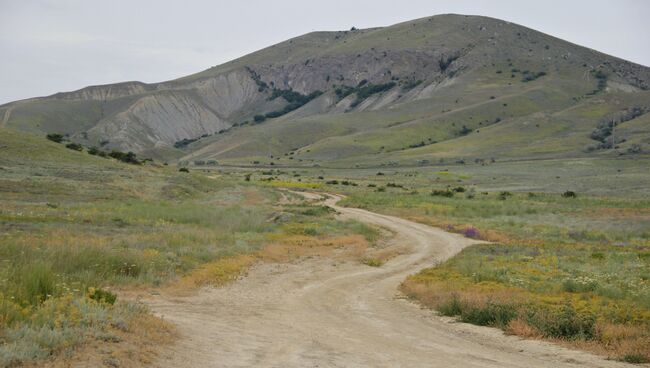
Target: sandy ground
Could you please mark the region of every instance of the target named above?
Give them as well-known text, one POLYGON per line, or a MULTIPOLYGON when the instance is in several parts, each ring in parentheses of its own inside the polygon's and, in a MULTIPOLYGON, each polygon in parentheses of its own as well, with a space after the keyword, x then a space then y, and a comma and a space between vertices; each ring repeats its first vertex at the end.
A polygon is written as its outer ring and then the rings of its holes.
POLYGON ((371 267, 355 262, 342 262, 329 259, 312 259, 286 264, 258 264, 245 277, 223 288, 207 288, 190 297, 150 296, 144 300, 159 315, 178 326, 182 338, 164 351, 154 365, 158 367, 528 367, 625 367, 630 365, 607 360, 584 352, 570 350, 548 343, 505 336, 500 330, 453 322, 402 298, 397 291, 398 284, 408 275, 452 256, 474 241, 424 225, 363 210, 336 206, 337 197, 325 201, 345 217, 388 228, 397 233, 392 242, 396 245, 408 244, 410 252, 392 259, 381 267, 371 267))

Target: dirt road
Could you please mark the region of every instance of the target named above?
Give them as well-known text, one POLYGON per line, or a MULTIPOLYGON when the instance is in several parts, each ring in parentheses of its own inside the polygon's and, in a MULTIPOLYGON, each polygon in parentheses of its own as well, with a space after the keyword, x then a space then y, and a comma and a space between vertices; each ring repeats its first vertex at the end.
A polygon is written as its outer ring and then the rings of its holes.
POLYGON ((157 296, 147 301, 156 313, 179 326, 181 339, 163 354, 154 366, 163 367, 527 367, 624 367, 629 365, 602 359, 587 353, 569 350, 544 342, 523 340, 502 334, 499 330, 457 323, 420 308, 398 296, 396 287, 409 274, 450 257, 474 241, 424 225, 363 210, 336 206, 337 198, 330 198, 326 202, 344 216, 391 229, 397 234, 392 242, 409 245, 412 252, 394 258, 378 269, 354 262, 337 262, 326 259, 315 259, 289 264, 261 264, 252 269, 248 276, 223 288, 204 289, 195 296, 179 298, 157 296))

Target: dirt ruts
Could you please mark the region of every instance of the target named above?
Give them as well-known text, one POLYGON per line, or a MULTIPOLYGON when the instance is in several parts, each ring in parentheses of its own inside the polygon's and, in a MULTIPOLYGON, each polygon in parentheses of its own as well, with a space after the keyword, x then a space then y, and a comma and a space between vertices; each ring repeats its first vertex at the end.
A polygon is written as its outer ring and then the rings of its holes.
MULTIPOLYGON (((453 322, 450 318, 440 317, 399 296, 397 288, 407 275, 449 258, 475 241, 428 226, 359 209, 339 207, 335 204, 340 198, 332 195, 324 202, 345 217, 391 229, 397 235, 390 241, 397 245, 409 244, 410 252, 392 259, 379 268, 371 267, 355 262, 337 262, 330 259, 314 259, 288 264, 260 263, 244 278, 222 288, 207 288, 190 297, 152 296, 144 299, 155 312, 178 326, 182 338, 174 345, 165 349, 153 366, 162 367, 527 367, 624 367, 629 365, 604 359, 588 353, 570 350, 545 342, 527 340, 505 335, 500 330, 453 322)), ((315 194, 304 194, 313 199, 320 198, 315 194)))

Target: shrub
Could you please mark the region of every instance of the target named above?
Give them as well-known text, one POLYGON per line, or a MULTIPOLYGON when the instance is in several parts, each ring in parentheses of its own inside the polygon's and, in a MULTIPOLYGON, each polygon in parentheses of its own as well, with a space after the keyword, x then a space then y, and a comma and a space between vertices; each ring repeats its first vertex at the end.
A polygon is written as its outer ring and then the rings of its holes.
POLYGON ((513 320, 517 315, 517 309, 515 305, 509 304, 500 304, 489 301, 484 305, 475 305, 467 304, 462 308, 460 316, 461 321, 483 326, 491 326, 505 328, 511 320, 513 320))
POLYGON ((329 180, 331 181, 326 181, 326 184, 333 185, 337 185, 339 184, 338 180, 329 180))
POLYGON ((436 306, 437 311, 442 315, 451 317, 458 316, 462 313, 462 307, 460 299, 457 294, 453 294, 451 298, 445 302, 441 303, 436 306))
POLYGON ((526 322, 537 329, 548 337, 571 339, 593 339, 595 332, 595 316, 585 313, 578 313, 570 304, 566 304, 560 311, 554 312, 546 310, 529 310, 526 317, 526 322))
POLYGON ((376 84, 368 83, 356 89, 357 98, 351 105, 351 107, 355 107, 372 95, 386 91, 394 87, 396 85, 395 81, 382 84, 376 84))
POLYGON ((507 198, 512 196, 512 193, 511 193, 507 191, 502 191, 501 193, 500 191, 498 198, 501 200, 506 200, 507 198))
POLYGON ((460 186, 454 188, 451 190, 457 193, 462 193, 466 191, 464 187, 460 186))
POLYGON ((188 168, 184 167, 183 167, 179 169, 179 172, 189 173, 189 172, 188 168))
POLYGON ((454 195, 454 192, 450 190, 446 189, 445 190, 433 189, 431 193, 432 196, 451 197, 455 196, 454 195))
POLYGON ((260 123, 266 120, 266 117, 263 115, 262 115, 259 114, 254 116, 254 122, 256 123, 260 123))
POLYGON ((628 363, 637 364, 641 364, 650 363, 650 359, 644 355, 643 354, 639 354, 631 353, 632 354, 627 354, 622 357, 621 360, 628 363))
POLYGON ((140 164, 141 162, 136 158, 136 154, 132 152, 125 153, 120 151, 114 150, 112 152, 108 154, 108 156, 116 159, 123 162, 133 164, 140 164))
POLYGON ((179 148, 180 149, 185 147, 194 142, 198 141, 201 138, 186 138, 175 142, 174 145, 175 148, 179 148))
POLYGON ((458 133, 458 135, 463 136, 468 134, 472 132, 472 129, 468 128, 467 126, 463 125, 461 129, 458 133))
POLYGON ((576 198, 577 196, 577 194, 575 192, 571 191, 564 191, 566 192, 562 193, 562 197, 567 198, 576 198))
POLYGON ((112 305, 116 302, 117 296, 109 291, 98 288, 90 287, 87 292, 87 296, 91 299, 101 303, 104 303, 112 305))
MULTIPOLYGON (((306 104, 323 93, 322 91, 317 90, 313 92, 308 95, 303 95, 290 89, 286 90, 276 89, 274 88, 271 96, 269 99, 270 101, 279 97, 283 97, 288 103, 283 109, 266 113, 263 118, 275 118, 281 116, 299 108, 306 104)), ((257 116, 262 116, 258 114, 255 118, 257 123, 265 120, 257 121, 257 116)))
POLYGON ((402 85, 402 90, 407 91, 412 89, 419 85, 424 81, 421 80, 413 80, 407 82, 402 85))
POLYGON ((49 140, 57 143, 61 143, 62 142, 64 138, 63 135, 55 133, 51 133, 53 134, 47 134, 46 137, 49 140))
POLYGON ((382 260, 375 258, 365 258, 363 261, 363 263, 369 266, 374 267, 378 267, 382 266, 384 262, 382 260))
POLYGON ((94 147, 91 147, 87 150, 88 154, 94 155, 98 155, 100 152, 100 150, 96 147, 92 146, 94 147))
POLYGON ((479 234, 479 230, 474 227, 470 226, 471 227, 467 227, 462 230, 462 234, 466 237, 471 238, 478 238, 479 234))
POLYGON ((546 75, 546 72, 542 71, 536 73, 532 72, 526 70, 526 71, 523 72, 523 75, 522 82, 529 82, 537 79, 541 77, 546 75))
POLYGON ((65 145, 66 148, 78 151, 82 151, 84 147, 77 143, 70 143, 65 145))

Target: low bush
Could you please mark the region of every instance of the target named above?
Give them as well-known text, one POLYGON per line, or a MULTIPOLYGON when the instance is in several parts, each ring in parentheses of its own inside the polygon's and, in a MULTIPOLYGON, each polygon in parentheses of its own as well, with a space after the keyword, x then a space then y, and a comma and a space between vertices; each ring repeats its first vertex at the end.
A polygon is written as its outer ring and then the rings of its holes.
POLYGON ((71 149, 77 151, 81 151, 83 150, 83 146, 77 143, 67 143, 65 147, 69 149, 71 149))
POLYGON ((461 321, 483 326, 490 326, 502 328, 506 327, 510 321, 517 317, 517 306, 513 304, 503 304, 490 301, 483 303, 470 302, 466 300, 462 300, 457 294, 453 294, 451 297, 437 305, 436 310, 443 315, 453 317, 459 317, 461 321))
POLYGON ((112 305, 116 302, 117 296, 109 291, 103 289, 91 287, 88 289, 87 296, 91 299, 101 303, 104 303, 112 305))
POLYGON ((624 355, 621 359, 621 360, 628 363, 637 364, 641 364, 650 363, 650 359, 644 355, 642 354, 641 354, 632 353, 624 355))
POLYGON ((135 153, 131 152, 125 153, 120 151, 114 150, 108 154, 108 156, 123 162, 133 164, 141 164, 141 163, 137 158, 135 153))
POLYGON ((507 191, 501 191, 498 196, 499 199, 502 200, 506 200, 507 198, 512 196, 512 193, 507 191))
POLYGON ((384 263, 381 259, 375 258, 365 258, 362 262, 367 265, 373 267, 381 267, 384 263))
POLYGON ((61 143, 63 141, 64 137, 63 135, 55 133, 51 133, 53 134, 47 134, 46 137, 49 140, 57 143, 61 143))
POLYGON ((576 198, 577 196, 577 194, 575 192, 571 191, 564 191, 566 192, 562 193, 562 197, 567 198, 576 198))
POLYGON ((438 189, 434 189, 431 193, 431 196, 437 196, 446 197, 450 198, 454 196, 454 192, 448 189, 442 190, 438 189))
POLYGON ((558 311, 552 311, 541 309, 532 309, 527 311, 525 318, 527 323, 538 330, 547 337, 559 338, 572 340, 575 339, 584 339, 586 340, 593 339, 595 334, 595 326, 596 318, 591 314, 578 312, 569 304, 567 304, 558 311))

